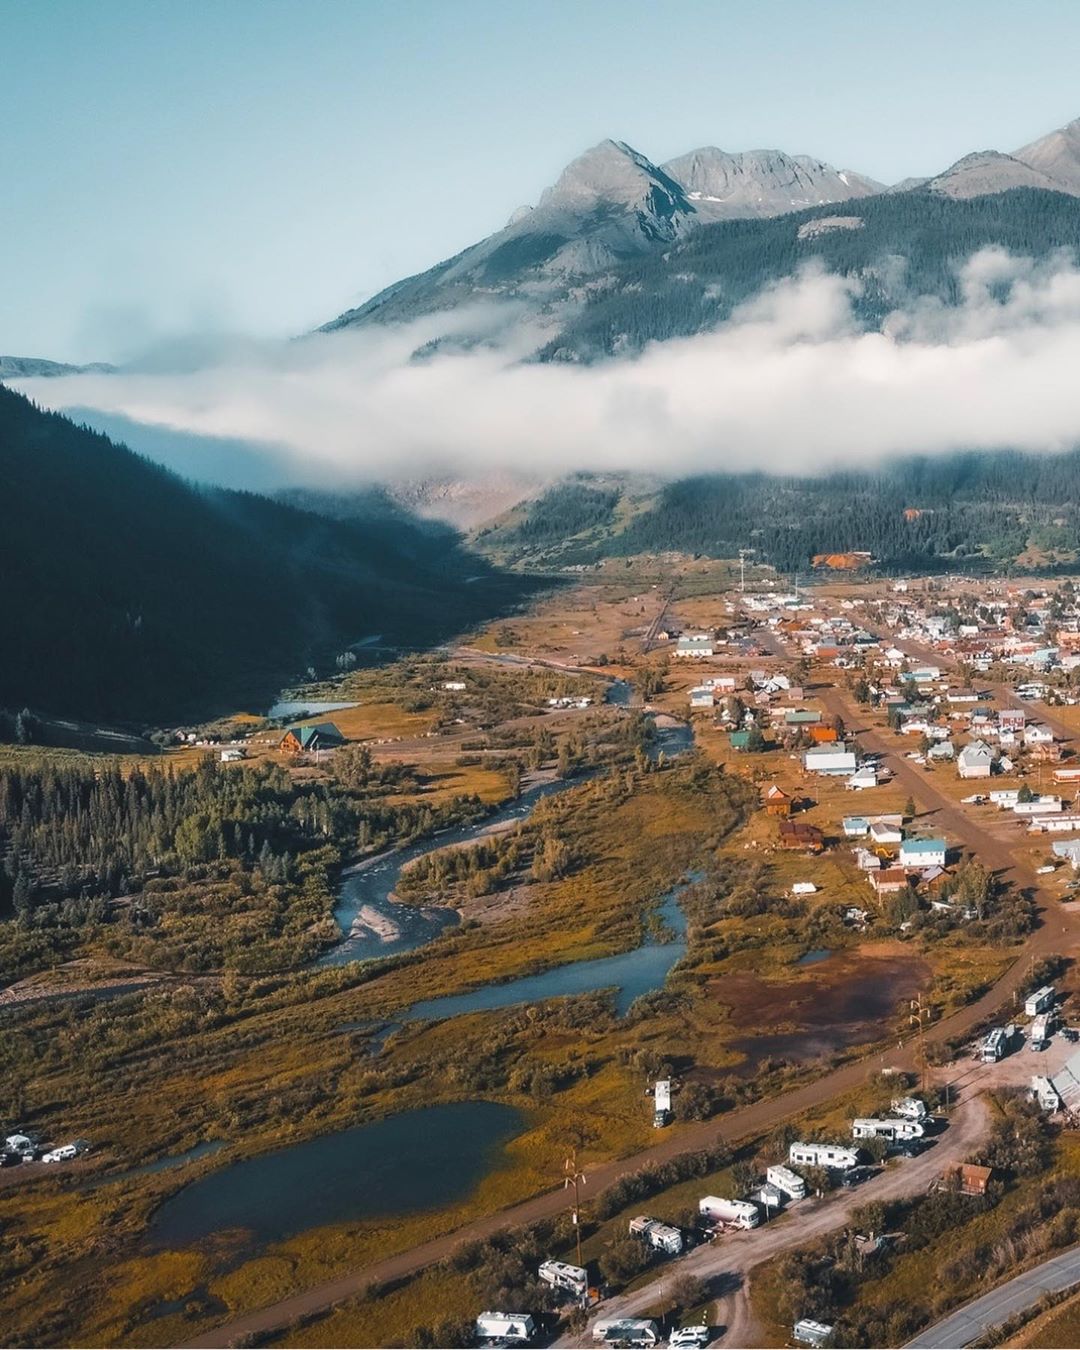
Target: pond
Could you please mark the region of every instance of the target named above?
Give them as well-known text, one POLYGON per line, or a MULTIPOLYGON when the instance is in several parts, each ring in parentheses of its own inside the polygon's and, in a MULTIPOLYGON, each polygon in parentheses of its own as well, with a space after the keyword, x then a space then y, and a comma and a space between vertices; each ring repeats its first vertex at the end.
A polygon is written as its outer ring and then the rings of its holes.
POLYGON ((177 1249, 221 1233, 242 1231, 253 1246, 265 1246, 317 1226, 353 1223, 380 1216, 401 1215, 446 1206, 464 1199, 498 1163, 506 1144, 524 1129, 524 1116, 512 1107, 485 1101, 468 1101, 423 1108, 302 1142, 234 1164, 199 1179, 167 1200, 152 1218, 148 1236, 154 1247, 177 1249))

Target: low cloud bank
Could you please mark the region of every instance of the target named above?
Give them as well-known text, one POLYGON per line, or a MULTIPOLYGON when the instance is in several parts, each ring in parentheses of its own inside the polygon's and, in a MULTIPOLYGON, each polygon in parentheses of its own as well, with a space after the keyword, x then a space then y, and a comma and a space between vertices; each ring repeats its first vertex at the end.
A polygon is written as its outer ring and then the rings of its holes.
POLYGON ((959 305, 924 299, 889 317, 881 332, 860 332, 854 315, 859 283, 812 270, 764 291, 715 333, 654 344, 637 357, 587 366, 523 364, 521 358, 539 340, 511 305, 459 312, 405 326, 318 335, 287 344, 243 343, 188 362, 182 372, 150 368, 123 374, 26 381, 20 387, 46 407, 92 409, 160 427, 272 446, 291 463, 297 482, 344 484, 433 473, 475 476, 498 469, 550 475, 578 468, 678 473, 752 469, 807 473, 908 452, 938 453, 969 448, 1055 450, 1080 445, 1080 270, 1065 256, 1038 263, 991 248, 974 255, 958 274, 959 305), (487 323, 484 345, 412 358, 417 349, 441 333, 476 331, 487 323))

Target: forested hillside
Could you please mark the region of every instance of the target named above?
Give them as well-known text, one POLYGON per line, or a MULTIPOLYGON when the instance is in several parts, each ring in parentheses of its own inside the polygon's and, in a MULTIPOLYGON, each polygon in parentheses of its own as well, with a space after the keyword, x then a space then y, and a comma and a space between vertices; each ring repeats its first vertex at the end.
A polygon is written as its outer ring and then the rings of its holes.
POLYGON ((124 722, 157 721, 260 705, 310 664, 325 666, 344 646, 377 632, 392 641, 428 644, 515 601, 521 583, 508 581, 464 551, 450 531, 414 526, 403 513, 358 522, 335 520, 252 494, 197 489, 128 450, 0 386, 0 465, 7 506, 0 541, 0 592, 4 596, 5 654, 0 664, 0 706, 124 722))
MULTIPOLYGON (((754 548, 760 560, 788 572, 807 568, 816 554, 866 550, 891 569, 924 570, 943 567, 1072 566, 1080 557, 1080 452, 1057 455, 972 453, 938 458, 906 458, 875 470, 808 477, 753 475, 705 475, 672 482, 625 512, 608 482, 601 490, 587 477, 560 484, 524 508, 521 519, 478 535, 478 544, 501 558, 524 565, 578 564, 604 557, 673 550, 734 558, 740 548, 754 548)), ((636 493, 632 479, 624 487, 624 497, 636 493)))
POLYGON ((766 284, 795 274, 808 263, 815 262, 831 272, 860 277, 864 288, 856 310, 867 327, 877 326, 887 314, 918 296, 934 296, 951 305, 959 300, 958 267, 980 248, 995 244, 1024 256, 1043 257, 1063 248, 1074 258, 1080 243, 1080 199, 1062 194, 1026 188, 961 201, 922 190, 866 198, 762 220, 732 220, 702 227, 671 249, 627 261, 611 274, 609 285, 588 289, 582 306, 540 353, 542 359, 588 359, 635 351, 649 341, 688 336, 713 329, 766 284), (861 223, 853 228, 834 228, 799 238, 811 222, 838 216, 861 223))

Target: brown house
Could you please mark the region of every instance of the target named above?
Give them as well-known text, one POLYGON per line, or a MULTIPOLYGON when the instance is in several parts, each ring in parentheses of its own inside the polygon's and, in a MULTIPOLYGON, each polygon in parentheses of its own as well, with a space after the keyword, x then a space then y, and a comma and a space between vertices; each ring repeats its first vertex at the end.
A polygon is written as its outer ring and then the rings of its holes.
POLYGON ((977 1196, 986 1195, 992 1176, 992 1169, 985 1166, 965 1163, 954 1169, 950 1176, 958 1181, 960 1192, 965 1195, 977 1196))
POLYGON ((824 847, 824 835, 818 827, 802 822, 781 819, 779 826, 779 844, 782 849, 820 853, 824 847))
POLYGON ((790 796, 775 784, 771 784, 764 793, 764 803, 767 814, 786 818, 791 815, 792 801, 790 796))
POLYGON ((902 867, 894 866, 874 871, 868 871, 867 876, 871 885, 879 895, 902 891, 908 885, 908 874, 902 867))

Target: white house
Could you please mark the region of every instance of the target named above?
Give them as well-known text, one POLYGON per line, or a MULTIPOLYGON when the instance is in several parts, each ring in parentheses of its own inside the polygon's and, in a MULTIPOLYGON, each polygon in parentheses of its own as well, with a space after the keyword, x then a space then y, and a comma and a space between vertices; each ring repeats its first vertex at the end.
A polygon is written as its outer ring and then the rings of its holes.
POLYGON ((871 839, 876 846, 898 844, 902 842, 903 836, 901 821, 898 817, 884 816, 871 820, 869 832, 871 839))
POLYGON ((990 747, 981 740, 974 740, 963 747, 957 757, 957 769, 961 779, 990 778, 994 755, 990 747))
POLYGON ((899 861, 901 866, 920 869, 945 866, 947 853, 946 840, 939 838, 903 840, 900 847, 899 861))
POLYGON ((807 771, 831 776, 850 775, 856 770, 857 762, 855 752, 842 746, 825 744, 810 747, 804 754, 804 765, 807 771))
POLYGON ((705 634, 697 634, 695 635, 684 635, 677 640, 675 655, 680 658, 698 659, 711 658, 714 654, 714 644, 712 638, 705 634))
POLYGON ((689 695, 690 709, 710 709, 714 706, 715 698, 713 689, 703 686, 691 688, 689 695))
POLYGON ((872 764, 864 764, 858 768, 854 774, 847 780, 846 789, 857 791, 878 787, 878 774, 876 766, 872 764))

